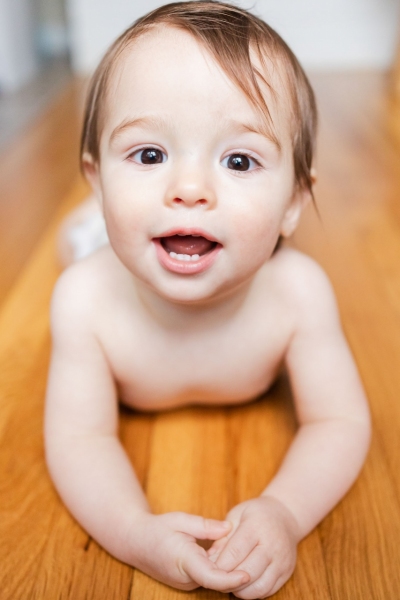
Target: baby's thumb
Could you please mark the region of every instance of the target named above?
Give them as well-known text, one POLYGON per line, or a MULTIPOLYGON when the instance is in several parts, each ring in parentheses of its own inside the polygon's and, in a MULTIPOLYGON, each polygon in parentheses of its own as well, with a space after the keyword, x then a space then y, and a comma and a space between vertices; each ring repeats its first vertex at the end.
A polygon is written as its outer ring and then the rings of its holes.
POLYGON ((180 531, 191 535, 197 539, 204 539, 215 540, 226 536, 230 531, 232 527, 231 523, 227 521, 221 521, 213 519, 209 519, 198 516, 181 513, 176 513, 176 517, 177 521, 176 526, 180 531))

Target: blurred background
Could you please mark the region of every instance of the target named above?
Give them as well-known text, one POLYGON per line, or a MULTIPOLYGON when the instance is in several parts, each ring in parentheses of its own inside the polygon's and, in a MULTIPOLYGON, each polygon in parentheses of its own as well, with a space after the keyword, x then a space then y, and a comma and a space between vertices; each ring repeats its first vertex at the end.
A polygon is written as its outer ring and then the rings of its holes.
MULTIPOLYGON (((90 74, 111 42, 131 23, 146 12, 166 3, 155 0, 0 0, 0 148, 16 132, 37 114, 72 74, 83 76, 90 74)), ((393 62, 396 49, 400 9, 400 3, 395 0, 243 0, 236 3, 265 19, 280 33, 293 49, 307 70, 389 69, 393 62)))
MULTIPOLYGON (((0 303, 5 297, 41 235, 79 176, 78 149, 84 91, 88 77, 111 42, 138 17, 166 2, 156 0, 0 0, 0 303)), ((396 71, 400 18, 400 2, 396 0, 236 0, 236 4, 250 10, 263 18, 278 31, 294 50, 311 78, 319 98, 322 117, 330 110, 333 121, 342 118, 339 111, 348 110, 360 114, 370 106, 380 124, 387 111, 381 107, 378 117, 377 106, 396 96, 396 71)), ((394 119, 390 132, 397 131, 400 140, 400 119, 394 119)), ((339 121, 331 127, 336 131, 339 121)))

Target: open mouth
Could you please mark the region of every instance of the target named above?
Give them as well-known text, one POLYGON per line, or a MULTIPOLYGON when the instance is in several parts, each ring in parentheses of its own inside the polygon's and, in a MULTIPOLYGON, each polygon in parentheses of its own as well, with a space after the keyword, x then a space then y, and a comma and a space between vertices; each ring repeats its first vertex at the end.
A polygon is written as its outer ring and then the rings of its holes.
POLYGON ((161 238, 160 237, 160 242, 165 251, 171 256, 169 257, 182 261, 196 261, 209 252, 211 252, 218 244, 200 235, 173 235, 161 238))
POLYGON ((183 234, 177 234, 167 235, 152 239, 156 246, 158 257, 163 267, 170 271, 178 273, 189 274, 198 273, 208 268, 214 261, 219 250, 222 246, 218 242, 209 239, 203 235, 199 234, 183 234))

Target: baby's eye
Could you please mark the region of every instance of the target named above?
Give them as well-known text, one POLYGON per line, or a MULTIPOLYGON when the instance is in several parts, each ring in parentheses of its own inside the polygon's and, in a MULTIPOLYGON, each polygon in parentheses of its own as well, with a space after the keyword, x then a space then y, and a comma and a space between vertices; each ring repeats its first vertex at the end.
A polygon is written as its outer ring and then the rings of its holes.
POLYGON ((129 158, 131 158, 136 162, 140 164, 149 165, 157 164, 165 162, 167 157, 160 149, 154 148, 149 147, 147 148, 143 148, 132 153, 129 158))
POLYGON ((255 168, 259 166, 259 163, 253 158, 245 154, 237 153, 228 156, 223 160, 221 164, 231 170, 243 172, 248 171, 255 168))

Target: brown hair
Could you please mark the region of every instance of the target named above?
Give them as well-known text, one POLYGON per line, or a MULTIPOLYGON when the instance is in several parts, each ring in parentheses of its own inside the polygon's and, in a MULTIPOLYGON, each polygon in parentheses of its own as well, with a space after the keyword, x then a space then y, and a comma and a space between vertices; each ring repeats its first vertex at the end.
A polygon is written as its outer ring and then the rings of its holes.
POLYGON ((260 79, 275 96, 275 91, 265 77, 251 62, 250 51, 254 51, 265 73, 268 73, 267 62, 278 64, 277 74, 285 81, 289 94, 295 180, 298 186, 312 191, 311 169, 317 122, 317 112, 313 90, 298 60, 282 38, 265 22, 243 9, 214 0, 195 0, 197 1, 176 2, 162 6, 139 19, 114 42, 98 66, 92 78, 87 98, 81 142, 81 159, 84 152, 88 152, 96 163, 100 159, 99 147, 103 116, 103 110, 113 70, 119 57, 135 40, 155 26, 161 25, 175 27, 188 32, 207 49, 228 76, 244 93, 257 110, 263 114, 271 136, 275 138, 270 114, 259 85, 260 79))

